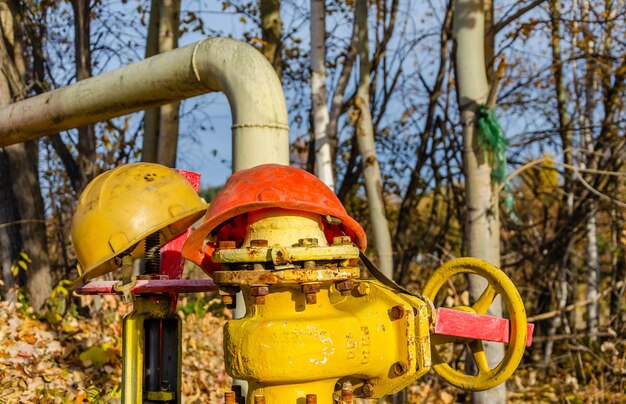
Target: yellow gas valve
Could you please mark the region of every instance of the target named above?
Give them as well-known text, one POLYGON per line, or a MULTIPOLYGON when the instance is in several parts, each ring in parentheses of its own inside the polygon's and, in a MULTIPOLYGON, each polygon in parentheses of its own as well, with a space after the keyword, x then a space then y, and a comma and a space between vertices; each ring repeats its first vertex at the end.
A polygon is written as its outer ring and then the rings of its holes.
POLYGON ((332 403, 353 404, 353 397, 376 398, 397 392, 433 368, 447 381, 464 389, 477 390, 489 388, 506 380, 517 366, 527 341, 527 328, 523 304, 516 289, 504 273, 483 261, 472 259, 453 260, 435 272, 425 291, 426 297, 407 291, 382 275, 363 254, 366 247, 365 231, 347 213, 332 191, 312 175, 292 167, 265 165, 238 172, 231 177, 210 206, 203 224, 192 234, 183 248, 183 255, 201 266, 213 279, 228 303, 234 302, 234 293, 242 291, 246 310, 243 318, 227 321, 224 331, 224 350, 226 369, 229 375, 248 382, 247 403, 267 402, 271 404, 332 403), (435 309, 432 302, 449 278, 460 273, 470 273, 485 276, 490 286, 474 306, 435 309), (451 342, 468 343, 478 363, 479 374, 472 376, 452 369, 436 349, 437 344, 451 342), (482 339, 509 344, 505 358, 495 369, 489 369, 482 351, 482 339), (511 320, 484 316, 497 293, 504 297, 511 320), (361 280, 357 262, 360 258, 376 280, 361 280), (483 330, 480 324, 490 324, 490 328, 483 330))
POLYGON ((305 294, 298 283, 277 283, 269 286, 270 291, 261 304, 254 301, 253 287, 242 286, 248 310, 244 318, 228 321, 224 331, 224 347, 226 366, 230 375, 238 379, 247 380, 255 395, 263 394, 268 403, 293 403, 309 394, 316 394, 320 403, 331 402, 337 383, 350 382, 357 397, 379 397, 397 391, 428 371, 431 367, 428 305, 417 298, 401 294, 386 287, 375 281, 322 281, 315 304, 307 304, 305 294))

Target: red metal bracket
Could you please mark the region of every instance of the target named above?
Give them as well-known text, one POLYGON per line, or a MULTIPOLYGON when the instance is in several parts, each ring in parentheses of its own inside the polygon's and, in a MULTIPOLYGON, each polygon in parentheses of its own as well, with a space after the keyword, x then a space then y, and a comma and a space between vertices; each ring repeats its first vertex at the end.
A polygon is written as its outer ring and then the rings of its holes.
MULTIPOLYGON (((209 279, 196 280, 188 279, 184 280, 176 279, 159 279, 157 280, 137 280, 135 285, 131 288, 131 292, 135 294, 170 293, 191 293, 217 291, 217 286, 209 279)), ((91 281, 76 288, 76 293, 84 295, 115 294, 120 294, 122 293, 114 290, 114 286, 119 281, 91 281)))
MULTIPOLYGON (((438 308, 436 317, 434 334, 470 339, 508 343, 510 339, 510 321, 506 319, 446 308, 438 308)), ((534 324, 528 324, 526 346, 532 345, 532 337, 534 329, 534 324)))

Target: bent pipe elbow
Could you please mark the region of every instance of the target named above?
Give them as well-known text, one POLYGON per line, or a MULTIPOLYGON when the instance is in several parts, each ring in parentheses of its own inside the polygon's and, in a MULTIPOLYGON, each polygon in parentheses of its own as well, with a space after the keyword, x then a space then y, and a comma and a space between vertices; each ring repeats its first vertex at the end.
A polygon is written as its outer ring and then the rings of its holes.
POLYGON ((35 139, 62 131, 91 124, 108 119, 178 101, 205 93, 221 91, 225 93, 230 105, 233 121, 233 169, 237 170, 265 163, 289 164, 287 111, 284 96, 280 82, 272 67, 258 51, 251 46, 236 40, 224 38, 208 38, 196 43, 151 57, 147 59, 4 107, 0 109, 0 147, 35 139))

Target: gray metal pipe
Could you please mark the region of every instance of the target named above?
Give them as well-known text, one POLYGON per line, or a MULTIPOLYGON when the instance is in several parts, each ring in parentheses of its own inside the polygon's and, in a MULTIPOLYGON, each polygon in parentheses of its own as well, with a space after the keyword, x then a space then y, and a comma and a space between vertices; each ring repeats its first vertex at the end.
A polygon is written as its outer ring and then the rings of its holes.
POLYGON ((179 48, 86 80, 0 108, 0 147, 18 143, 138 111, 185 99, 208 92, 224 91, 232 112, 233 166, 234 171, 266 163, 289 164, 288 121, 285 100, 280 82, 272 67, 256 49, 239 41, 223 38, 208 38, 194 44, 179 48))

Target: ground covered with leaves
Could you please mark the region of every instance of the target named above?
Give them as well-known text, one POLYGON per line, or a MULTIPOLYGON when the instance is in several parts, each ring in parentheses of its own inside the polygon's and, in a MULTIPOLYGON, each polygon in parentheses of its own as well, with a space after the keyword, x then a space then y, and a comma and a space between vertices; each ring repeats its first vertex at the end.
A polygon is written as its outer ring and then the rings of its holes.
MULTIPOLYGON (((107 296, 100 298, 82 297, 80 303, 72 303, 61 315, 50 309, 41 317, 25 304, 0 301, 0 403, 45 403, 120 402, 122 317, 130 310, 116 298, 107 296)), ((183 403, 222 403, 224 392, 230 390, 231 380, 224 371, 222 344, 222 327, 229 315, 218 300, 209 295, 182 298, 178 306, 183 322, 183 403)), ((582 403, 626 403, 626 377, 619 377, 626 364, 626 342, 622 341, 620 346, 606 346, 607 358, 589 357, 582 353, 579 362, 589 364, 582 369, 589 383, 580 383, 580 375, 557 371, 544 372, 529 365, 522 365, 509 382, 509 402, 582 403), (610 372, 592 372, 601 368, 598 363, 612 358, 610 372)), ((408 403, 442 403, 469 402, 470 396, 444 383, 434 375, 430 374, 406 390, 408 403)))
MULTIPOLYGON (((130 307, 120 304, 118 298, 106 296, 95 300, 82 297, 84 306, 97 307, 92 316, 81 316, 74 310, 67 310, 62 317, 50 312, 39 320, 30 308, 23 304, 0 301, 0 403, 56 403, 115 402, 120 400, 122 319, 130 307)), ((179 306, 183 321, 183 379, 182 390, 186 403, 221 403, 224 391, 230 387, 231 381, 225 372, 222 357, 222 328, 225 316, 207 313, 211 300, 183 300, 179 306)))

